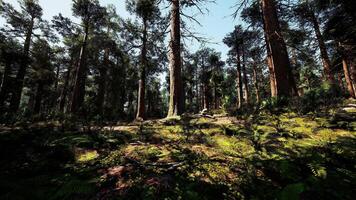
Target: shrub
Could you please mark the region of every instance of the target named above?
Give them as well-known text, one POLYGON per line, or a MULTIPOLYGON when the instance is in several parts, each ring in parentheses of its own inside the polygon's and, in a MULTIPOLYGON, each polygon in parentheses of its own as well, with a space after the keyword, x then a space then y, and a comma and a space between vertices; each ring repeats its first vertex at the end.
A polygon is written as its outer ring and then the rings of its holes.
POLYGON ((328 108, 340 102, 340 98, 342 97, 342 93, 338 87, 327 83, 323 83, 320 87, 312 89, 305 93, 305 95, 300 98, 298 103, 295 106, 298 112, 305 114, 311 112, 315 112, 320 110, 323 108, 328 108))

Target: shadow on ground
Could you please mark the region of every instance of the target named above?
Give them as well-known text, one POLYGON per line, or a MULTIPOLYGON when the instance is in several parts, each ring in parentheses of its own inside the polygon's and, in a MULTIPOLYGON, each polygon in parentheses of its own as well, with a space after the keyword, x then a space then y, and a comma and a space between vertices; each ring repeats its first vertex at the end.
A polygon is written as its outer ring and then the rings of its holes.
POLYGON ((41 126, 2 128, 0 135, 0 199, 353 199, 356 183, 355 165, 356 155, 355 148, 356 144, 355 133, 350 126, 351 122, 341 123, 333 118, 326 117, 312 118, 291 113, 287 113, 276 116, 265 114, 243 120, 238 120, 228 117, 211 118, 188 116, 171 121, 163 120, 94 129, 68 130, 46 125, 41 126))

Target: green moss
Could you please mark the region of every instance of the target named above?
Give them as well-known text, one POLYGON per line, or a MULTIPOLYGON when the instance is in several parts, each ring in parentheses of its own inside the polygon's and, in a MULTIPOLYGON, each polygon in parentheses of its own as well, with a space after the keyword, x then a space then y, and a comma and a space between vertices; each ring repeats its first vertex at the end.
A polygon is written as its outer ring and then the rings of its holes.
POLYGON ((85 151, 81 153, 80 152, 78 156, 77 154, 77 161, 80 162, 87 162, 95 159, 99 157, 99 155, 96 150, 88 150, 90 151, 85 151))
POLYGON ((259 132, 262 133, 274 133, 278 131, 274 128, 275 127, 265 125, 257 125, 255 129, 259 132))

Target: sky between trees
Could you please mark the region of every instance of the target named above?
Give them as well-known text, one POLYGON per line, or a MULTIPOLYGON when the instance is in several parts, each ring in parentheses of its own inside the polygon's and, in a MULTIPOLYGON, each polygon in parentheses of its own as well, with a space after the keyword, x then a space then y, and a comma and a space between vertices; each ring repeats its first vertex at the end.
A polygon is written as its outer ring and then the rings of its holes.
MULTIPOLYGON (((224 45, 222 41, 226 34, 232 30, 236 24, 240 24, 243 23, 238 16, 235 20, 231 15, 235 10, 234 6, 236 2, 229 0, 219 0, 215 3, 211 3, 204 6, 209 12, 204 15, 197 14, 197 20, 202 24, 200 26, 194 22, 190 22, 189 20, 186 20, 195 31, 202 36, 206 37, 210 41, 206 46, 217 50, 217 51, 222 53, 222 59, 225 60, 227 59, 228 48, 224 45)), ((54 15, 61 13, 65 16, 76 22, 81 20, 72 16, 72 0, 39 0, 40 5, 43 9, 43 19, 51 21, 54 15)), ((125 0, 100 0, 100 4, 104 6, 111 4, 115 6, 119 15, 124 19, 129 18, 136 18, 128 13, 126 9, 125 0)), ((201 44, 196 41, 192 41, 192 43, 188 45, 190 51, 195 52, 200 48, 201 44)), ((17 0, 7 0, 6 2, 10 3, 18 9, 18 4, 17 0)), ((0 26, 3 26, 5 21, 0 17, 0 26)), ((193 8, 191 12, 196 13, 196 9, 193 8)))

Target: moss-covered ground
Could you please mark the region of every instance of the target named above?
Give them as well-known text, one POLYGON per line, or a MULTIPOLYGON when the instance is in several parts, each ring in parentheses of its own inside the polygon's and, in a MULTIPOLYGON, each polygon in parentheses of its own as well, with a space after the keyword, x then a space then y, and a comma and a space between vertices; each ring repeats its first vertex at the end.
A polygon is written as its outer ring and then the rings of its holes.
POLYGON ((354 199, 356 192, 356 142, 355 111, 349 110, 343 112, 339 111, 331 113, 302 115, 289 112, 274 114, 263 112, 255 116, 251 115, 240 119, 233 117, 212 117, 184 116, 178 119, 170 119, 101 127, 86 127, 66 126, 60 123, 44 123, 1 128, 0 139, 0 199, 59 199, 197 199, 292 199, 354 199))

